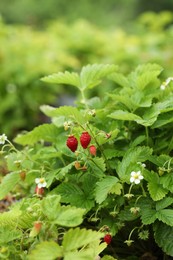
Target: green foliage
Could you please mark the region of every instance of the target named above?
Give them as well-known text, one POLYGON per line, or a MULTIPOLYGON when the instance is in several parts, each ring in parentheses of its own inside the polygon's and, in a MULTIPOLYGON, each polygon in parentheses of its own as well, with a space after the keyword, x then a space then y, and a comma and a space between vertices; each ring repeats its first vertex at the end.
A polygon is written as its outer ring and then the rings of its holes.
MULTIPOLYGON (((45 103, 55 107, 62 104, 66 105, 68 96, 73 103, 74 96, 80 99, 78 89, 82 87, 84 91, 91 87, 86 96, 91 97, 96 94, 101 99, 107 91, 116 101, 116 105, 118 101, 122 105, 115 111, 110 111, 110 115, 116 120, 126 116, 145 126, 160 127, 172 122, 171 112, 169 110, 162 112, 157 105, 151 109, 151 105, 156 93, 150 93, 150 87, 151 83, 154 91, 154 83, 157 91, 157 75, 161 72, 162 67, 167 68, 161 74, 164 79, 172 74, 172 27, 170 26, 172 19, 172 13, 168 12, 165 12, 156 14, 152 13, 146 14, 133 23, 130 23, 130 30, 115 27, 110 29, 97 27, 90 23, 84 20, 78 20, 70 24, 61 22, 56 20, 46 24, 42 31, 31 27, 15 25, 8 25, 0 21, 0 38, 1 42, 0 51, 0 68, 1 72, 0 79, 1 102, 0 119, 1 131, 7 134, 11 140, 19 131, 24 129, 28 131, 41 124, 47 120, 39 110, 39 106, 45 103), (149 62, 150 64, 140 66, 126 77, 129 72, 139 64, 149 62), (110 77, 111 81, 108 81, 105 85, 103 80, 106 76, 110 77), (119 91, 114 93, 114 81, 119 91), (106 63, 118 64, 115 66, 106 63), (79 70, 84 65, 80 74, 79 70), (48 81, 53 83, 48 86, 48 81), (120 65, 120 71, 118 71, 118 65, 120 65), (156 20, 159 21, 156 26, 156 20), (39 80, 41 77, 44 81, 39 80), (144 98, 148 96, 147 100, 144 98)), ((20 3, 20 7, 15 10, 21 14, 17 17, 21 18, 22 8, 25 4, 20 3)), ((13 9, 16 2, 12 4, 7 4, 13 9)), ((112 3, 111 12, 115 7, 115 3, 112 3)), ((70 11, 74 15, 74 8, 70 11)), ((98 10, 98 3, 95 9, 98 10)), ((89 108, 93 101, 90 101, 89 108)), ((26 6, 30 3, 28 0, 26 6)), ((64 3, 61 3, 65 9, 64 3)), ((60 10, 59 7, 54 10, 60 10)), ((77 6, 80 4, 76 1, 77 6)), ((125 5, 129 5, 127 1, 125 5)))
POLYGON ((7 229, 7 236, 0 240, 8 249, 8 255, 12 254, 14 247, 8 243, 12 241, 16 247, 14 255, 20 254, 24 257, 24 250, 18 247, 21 241, 28 235, 25 246, 28 259, 48 258, 53 259, 57 258, 69 260, 74 259, 94 259, 100 254, 106 259, 126 259, 127 246, 135 257, 139 257, 149 251, 148 241, 153 239, 152 243, 159 249, 157 254, 153 249, 152 254, 160 259, 166 254, 172 257, 172 242, 168 241, 163 242, 161 238, 164 231, 170 239, 173 225, 173 189, 172 132, 171 117, 173 109, 172 78, 166 79, 164 83, 160 82, 159 77, 162 70, 161 66, 154 63, 147 63, 139 66, 126 76, 118 71, 117 67, 113 65, 96 64, 84 66, 79 73, 67 72, 44 77, 43 80, 60 84, 70 84, 79 91, 79 99, 75 106, 61 106, 57 108, 47 105, 41 105, 41 111, 51 119, 50 123, 39 125, 29 132, 23 132, 15 138, 15 142, 21 147, 17 149, 9 140, 3 140, 4 136, 0 136, 0 140, 2 144, 2 154, 7 163, 9 173, 3 177, 0 186, 0 193, 2 200, 7 195, 19 193, 21 197, 20 202, 14 204, 9 211, 0 214, 0 234, 7 229), (114 90, 106 92, 103 97, 90 97, 94 86, 96 90, 108 82, 112 85, 114 90), (78 142, 77 149, 73 152, 67 146, 66 142, 69 135, 74 135, 78 142), (83 132, 88 132, 91 138, 87 148, 82 147, 80 138, 83 132), (104 235, 111 235, 112 239, 111 243, 115 248, 115 252, 111 251, 111 247, 104 241, 104 235), (95 153, 91 152, 90 145, 95 146, 95 153), (10 233, 12 227, 15 231, 10 233), (134 246, 130 245, 135 241, 134 246))

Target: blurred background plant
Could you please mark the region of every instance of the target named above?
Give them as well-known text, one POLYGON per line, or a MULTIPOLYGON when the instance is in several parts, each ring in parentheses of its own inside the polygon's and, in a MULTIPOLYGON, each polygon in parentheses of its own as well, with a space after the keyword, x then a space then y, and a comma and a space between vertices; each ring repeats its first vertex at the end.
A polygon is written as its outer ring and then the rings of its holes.
MULTIPOLYGON (((156 62, 166 68, 166 74, 162 74, 163 79, 168 76, 172 76, 173 56, 172 50, 173 30, 172 22, 173 20, 173 2, 169 0, 146 1, 128 0, 117 1, 113 0, 107 1, 101 0, 94 2, 91 0, 85 0, 81 1, 53 0, 48 1, 44 0, 37 1, 33 0, 8 0, 0 2, 0 12, 1 16, 0 27, 0 100, 1 104, 0 109, 0 132, 5 132, 11 139, 21 130, 29 130, 46 120, 39 110, 39 106, 45 103, 57 106, 64 104, 73 104, 75 93, 70 86, 65 86, 48 85, 40 81, 41 77, 48 74, 66 70, 74 70, 78 71, 83 65, 90 63, 114 63, 119 65, 122 72, 127 73, 139 64, 147 62, 156 62)), ((101 96, 103 91, 101 88, 92 94, 101 96)), ((111 85, 104 85, 104 88, 111 89, 111 85)))

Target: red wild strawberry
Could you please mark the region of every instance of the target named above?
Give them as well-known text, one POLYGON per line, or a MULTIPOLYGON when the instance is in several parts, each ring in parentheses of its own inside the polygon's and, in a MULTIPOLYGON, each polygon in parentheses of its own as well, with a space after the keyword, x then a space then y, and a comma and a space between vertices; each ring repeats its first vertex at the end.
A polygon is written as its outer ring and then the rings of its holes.
POLYGON ((87 148, 91 140, 91 137, 88 132, 83 132, 80 137, 80 142, 82 147, 85 149, 87 148))
POLYGON ((93 145, 92 144, 89 148, 89 151, 91 155, 96 156, 96 147, 93 145))
POLYGON ((73 152, 75 152, 77 149, 78 144, 78 140, 72 135, 68 137, 66 144, 69 149, 73 152))
POLYGON ((110 234, 106 234, 104 237, 104 242, 107 242, 105 243, 110 244, 112 240, 112 236, 110 234))
POLYGON ((36 186, 35 191, 36 194, 39 195, 43 195, 44 193, 44 188, 43 187, 39 188, 37 187, 39 186, 36 186))

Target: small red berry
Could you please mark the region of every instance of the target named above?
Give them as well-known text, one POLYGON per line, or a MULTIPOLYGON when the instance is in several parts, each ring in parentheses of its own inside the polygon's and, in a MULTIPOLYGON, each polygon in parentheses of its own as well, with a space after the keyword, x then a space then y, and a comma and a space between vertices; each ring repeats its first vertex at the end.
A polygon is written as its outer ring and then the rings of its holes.
POLYGON ((41 229, 42 225, 42 222, 38 221, 37 221, 35 222, 34 223, 34 228, 37 233, 39 233, 41 229))
POLYGON ((43 195, 44 193, 44 188, 43 187, 39 188, 37 187, 39 186, 36 186, 35 191, 36 194, 39 195, 43 195))
POLYGON ((112 240, 112 236, 110 234, 106 234, 104 237, 104 242, 107 242, 105 243, 110 244, 112 240))
POLYGON ((87 132, 83 132, 80 137, 80 141, 81 145, 85 150, 87 148, 91 140, 91 137, 89 133, 87 132))
POLYGON ((72 135, 70 136, 69 136, 66 142, 67 147, 73 152, 75 152, 77 149, 78 144, 78 140, 72 135))
POLYGON ((96 147, 93 145, 92 144, 89 148, 89 151, 91 155, 96 156, 96 147))

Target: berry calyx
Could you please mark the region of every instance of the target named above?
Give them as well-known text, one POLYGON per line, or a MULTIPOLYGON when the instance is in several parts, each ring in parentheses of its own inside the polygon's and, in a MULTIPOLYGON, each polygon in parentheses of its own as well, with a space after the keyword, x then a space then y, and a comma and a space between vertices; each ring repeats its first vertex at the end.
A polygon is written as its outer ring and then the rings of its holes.
POLYGON ((79 162, 77 161, 75 161, 74 164, 75 167, 78 171, 81 167, 81 166, 79 162))
POLYGON ((93 145, 92 145, 89 147, 89 151, 91 155, 96 156, 96 151, 97 151, 95 146, 93 145))
POLYGON ((73 152, 75 152, 77 150, 78 144, 78 140, 72 135, 70 136, 69 136, 66 142, 67 147, 73 152))
POLYGON ((110 244, 112 240, 112 236, 110 234, 106 234, 104 237, 104 242, 107 242, 105 243, 110 244))
POLYGON ((89 133, 87 132, 83 132, 80 137, 80 141, 81 145, 85 150, 87 148, 91 140, 91 137, 89 133))

